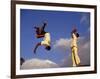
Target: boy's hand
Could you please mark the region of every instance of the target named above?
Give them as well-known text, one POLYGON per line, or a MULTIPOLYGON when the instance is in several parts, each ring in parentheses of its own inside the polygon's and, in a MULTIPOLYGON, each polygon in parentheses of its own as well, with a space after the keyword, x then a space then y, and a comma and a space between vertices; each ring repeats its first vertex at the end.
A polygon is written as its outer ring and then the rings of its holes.
POLYGON ((47 21, 42 22, 45 24, 43 25, 47 25, 47 21))

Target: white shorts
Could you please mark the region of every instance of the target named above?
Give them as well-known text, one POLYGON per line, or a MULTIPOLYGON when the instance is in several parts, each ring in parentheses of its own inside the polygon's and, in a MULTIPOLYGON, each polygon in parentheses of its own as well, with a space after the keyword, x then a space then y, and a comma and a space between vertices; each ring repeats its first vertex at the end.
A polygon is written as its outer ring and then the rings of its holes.
POLYGON ((41 45, 50 46, 50 41, 45 41, 47 40, 43 41, 42 40, 41 45))

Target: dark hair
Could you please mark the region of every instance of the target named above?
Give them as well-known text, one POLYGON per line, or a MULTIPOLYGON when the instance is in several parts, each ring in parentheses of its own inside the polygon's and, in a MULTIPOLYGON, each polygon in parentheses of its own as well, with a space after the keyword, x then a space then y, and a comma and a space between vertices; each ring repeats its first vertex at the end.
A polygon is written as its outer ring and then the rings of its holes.
POLYGON ((52 48, 50 46, 45 46, 47 47, 44 49, 49 50, 52 48))
POLYGON ((75 27, 72 31, 72 33, 76 33, 77 31, 77 29, 75 27))

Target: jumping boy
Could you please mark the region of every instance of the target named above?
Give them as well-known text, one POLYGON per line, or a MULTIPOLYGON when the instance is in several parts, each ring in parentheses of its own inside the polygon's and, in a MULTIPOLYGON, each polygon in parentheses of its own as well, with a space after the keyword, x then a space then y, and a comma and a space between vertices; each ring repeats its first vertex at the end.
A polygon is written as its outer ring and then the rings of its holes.
POLYGON ((44 22, 42 27, 35 27, 36 31, 36 37, 38 38, 42 38, 43 37, 44 38, 43 41, 40 42, 36 44, 35 49, 34 47, 34 52, 35 54, 38 47, 43 45, 44 47, 45 45, 45 49, 49 51, 51 49, 50 42, 51 42, 50 33, 45 31, 45 29, 44 31, 45 27, 47 24, 48 23, 44 22))
POLYGON ((71 33, 72 38, 71 45, 72 57, 72 58, 73 67, 79 66, 80 63, 80 59, 78 55, 78 48, 77 43, 79 35, 77 32, 77 30, 78 29, 74 28, 71 33))

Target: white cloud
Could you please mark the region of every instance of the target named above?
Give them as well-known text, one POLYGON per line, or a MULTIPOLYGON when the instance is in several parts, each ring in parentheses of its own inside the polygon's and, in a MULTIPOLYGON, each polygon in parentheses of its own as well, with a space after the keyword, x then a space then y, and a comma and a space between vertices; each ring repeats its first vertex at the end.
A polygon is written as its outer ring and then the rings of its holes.
POLYGON ((68 51, 66 50, 70 48, 70 41, 72 40, 69 39, 61 38, 58 40, 56 40, 53 47, 55 48, 53 49, 58 49, 62 51, 68 51))
POLYGON ((83 42, 79 44, 79 55, 81 59, 81 64, 84 65, 85 64, 86 65, 90 65, 90 42, 89 38, 84 38, 81 40, 79 41, 83 41, 83 42))
POLYGON ((30 69, 43 68, 52 68, 59 67, 57 64, 49 60, 46 60, 34 58, 35 59, 30 59, 25 61, 21 67, 21 69, 30 69))

